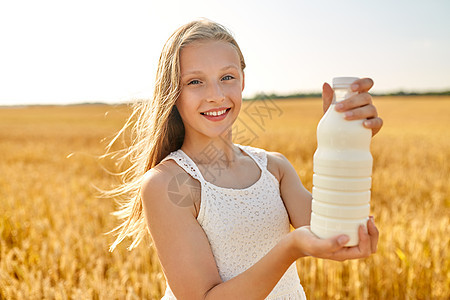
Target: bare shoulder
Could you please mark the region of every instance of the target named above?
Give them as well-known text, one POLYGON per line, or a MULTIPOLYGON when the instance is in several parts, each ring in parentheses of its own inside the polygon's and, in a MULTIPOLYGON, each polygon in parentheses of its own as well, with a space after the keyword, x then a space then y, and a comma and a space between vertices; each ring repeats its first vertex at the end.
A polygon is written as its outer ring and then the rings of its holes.
POLYGON ((278 152, 267 152, 267 169, 276 177, 278 181, 281 181, 282 177, 286 170, 291 165, 288 159, 282 154, 278 152))
MULTIPOLYGON (((159 164, 145 173, 141 185, 141 195, 144 196, 148 194, 152 194, 153 195, 162 191, 161 187, 166 187, 178 172, 179 174, 182 170, 174 161, 168 160, 159 164)), ((145 197, 146 199, 151 197, 145 197)))
POLYGON ((200 183, 189 175, 179 166, 172 160, 166 160, 148 171, 144 176, 141 185, 141 197, 145 207, 153 209, 162 209, 165 213, 169 210, 175 210, 189 212, 197 218, 200 204, 200 183))

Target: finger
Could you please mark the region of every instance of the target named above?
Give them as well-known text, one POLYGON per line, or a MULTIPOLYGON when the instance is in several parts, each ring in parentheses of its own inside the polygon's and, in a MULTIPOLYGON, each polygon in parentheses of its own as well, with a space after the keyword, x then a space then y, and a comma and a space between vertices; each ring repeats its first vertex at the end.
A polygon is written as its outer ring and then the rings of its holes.
POLYGON ((359 240, 359 244, 357 246, 349 247, 344 247, 336 251, 332 254, 330 258, 335 260, 342 261, 349 259, 362 258, 368 257, 372 253, 371 249, 371 241, 367 231, 363 225, 360 225, 358 229, 359 240))
POLYGON ((342 101, 338 102, 335 107, 337 112, 343 112, 367 105, 371 105, 372 103, 372 97, 370 94, 366 93, 362 93, 351 97, 342 101))
POLYGON ((358 247, 360 251, 360 257, 367 257, 372 253, 371 251, 371 247, 370 243, 371 241, 366 228, 362 225, 360 225, 359 228, 359 243, 358 247))
POLYGON ((371 241, 371 252, 374 253, 377 251, 377 246, 379 238, 379 232, 375 225, 373 216, 370 216, 369 219, 368 224, 367 222, 368 231, 371 241))
POLYGON ((340 261, 344 261, 348 259, 354 259, 364 257, 361 252, 359 246, 353 246, 351 247, 344 247, 332 253, 331 257, 329 258, 335 260, 340 261))
POLYGON ((331 87, 328 83, 324 83, 322 89, 323 110, 324 114, 325 113, 331 104, 333 99, 334 93, 333 89, 331 87))
POLYGON ((344 113, 344 118, 347 120, 356 120, 369 119, 377 117, 377 111, 374 105, 367 105, 366 106, 355 108, 344 113))
POLYGON ((346 243, 350 240, 349 236, 345 235, 341 235, 322 240, 324 245, 320 245, 321 250, 325 250, 326 248, 326 252, 334 252, 340 249, 345 246, 346 243))
POLYGON ((367 92, 373 87, 374 83, 372 79, 368 78, 361 78, 363 79, 356 80, 351 86, 352 90, 356 92, 362 93, 367 92))
POLYGON ((364 121, 363 123, 364 127, 365 127, 372 130, 372 136, 373 136, 378 133, 383 125, 383 121, 381 118, 377 117, 376 118, 372 118, 364 121))
POLYGON ((316 243, 313 246, 312 252, 314 256, 322 258, 329 258, 333 257, 333 253, 337 252, 338 251, 344 247, 346 243, 350 240, 349 236, 345 235, 340 235, 326 239, 321 239, 316 243))

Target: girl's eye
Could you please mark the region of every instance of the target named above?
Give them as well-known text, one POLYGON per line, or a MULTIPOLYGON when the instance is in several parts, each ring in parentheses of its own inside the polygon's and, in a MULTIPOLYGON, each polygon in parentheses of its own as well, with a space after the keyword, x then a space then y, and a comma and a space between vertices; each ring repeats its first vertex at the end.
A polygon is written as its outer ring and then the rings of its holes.
POLYGON ((234 78, 234 77, 230 75, 227 75, 223 77, 223 80, 230 80, 234 78))
POLYGON ((198 80, 193 80, 189 82, 188 85, 195 84, 193 85, 198 84, 201 82, 198 80))

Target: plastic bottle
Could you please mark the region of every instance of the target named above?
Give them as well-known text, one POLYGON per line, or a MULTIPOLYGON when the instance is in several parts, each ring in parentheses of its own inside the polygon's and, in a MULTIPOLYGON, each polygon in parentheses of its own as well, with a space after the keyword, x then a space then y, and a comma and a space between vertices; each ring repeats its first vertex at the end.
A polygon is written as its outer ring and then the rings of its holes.
POLYGON ((366 226, 370 210, 370 197, 371 179, 373 158, 370 152, 370 145, 372 133, 370 129, 365 128, 362 124, 364 120, 344 120, 344 113, 335 111, 335 104, 356 94, 351 90, 350 85, 359 78, 353 77, 338 77, 333 79, 333 87, 335 94, 331 105, 319 123, 317 129, 317 135, 318 147, 314 155, 314 173, 313 178, 311 226, 312 232, 321 238, 327 238, 346 233, 351 238, 345 246, 354 246, 359 244, 358 228, 360 224, 366 226))

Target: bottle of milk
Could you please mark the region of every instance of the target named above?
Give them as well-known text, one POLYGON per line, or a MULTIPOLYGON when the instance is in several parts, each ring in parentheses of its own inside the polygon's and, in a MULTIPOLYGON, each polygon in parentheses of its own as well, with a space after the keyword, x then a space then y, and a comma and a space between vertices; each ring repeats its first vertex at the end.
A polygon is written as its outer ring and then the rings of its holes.
POLYGON ((350 239, 346 246, 354 246, 359 244, 358 228, 360 224, 366 225, 370 211, 370 196, 372 165, 373 160, 370 150, 372 131, 362 126, 363 120, 344 120, 344 113, 335 111, 335 105, 339 102, 356 94, 351 91, 350 85, 359 78, 353 77, 338 77, 333 79, 333 87, 335 94, 331 105, 319 123, 317 129, 317 135, 318 147, 314 155, 314 173, 313 178, 311 228, 312 232, 321 238, 327 238, 342 234, 348 235, 350 239))

